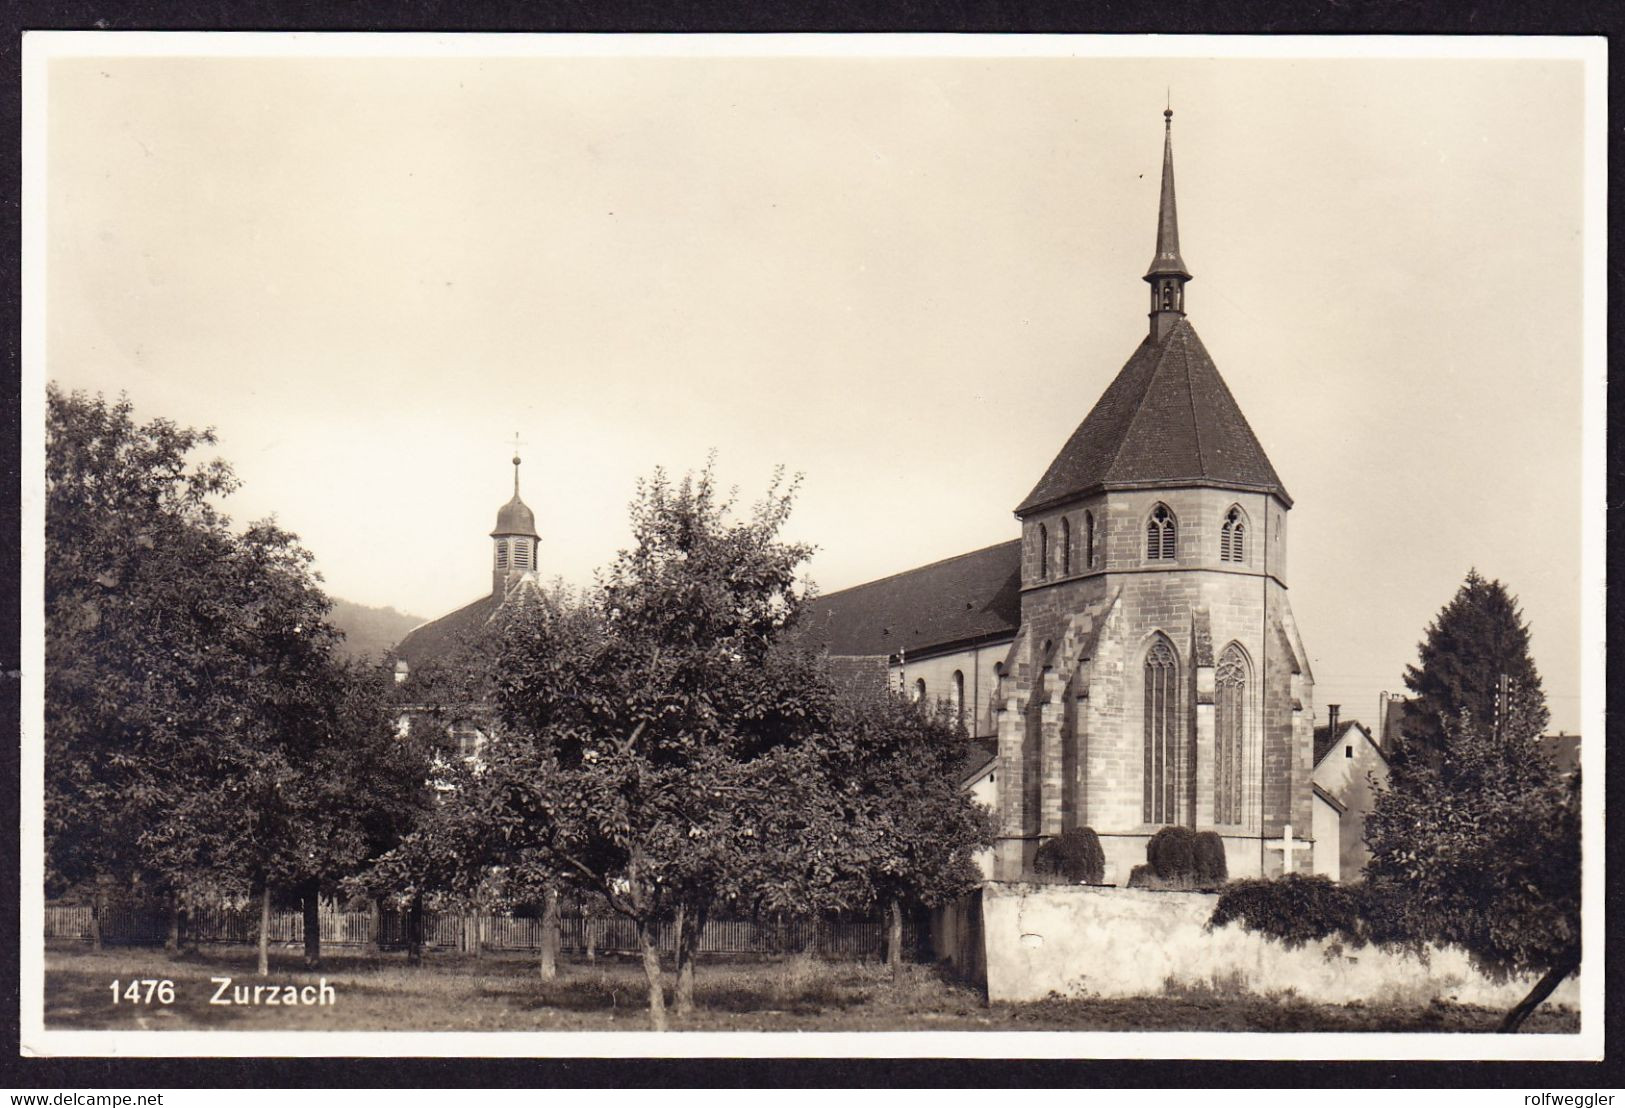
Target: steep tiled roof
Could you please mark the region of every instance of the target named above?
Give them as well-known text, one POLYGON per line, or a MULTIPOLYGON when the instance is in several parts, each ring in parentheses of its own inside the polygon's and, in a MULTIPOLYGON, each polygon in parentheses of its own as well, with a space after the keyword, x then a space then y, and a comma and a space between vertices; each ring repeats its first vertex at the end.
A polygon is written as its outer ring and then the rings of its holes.
POLYGON ((1143 341, 1016 511, 1020 513, 1105 488, 1200 484, 1271 492, 1292 503, 1268 459, 1189 321, 1179 320, 1161 342, 1143 341))
POLYGON ((501 603, 501 596, 492 593, 437 619, 421 625, 409 632, 396 647, 396 657, 412 666, 420 666, 448 654, 462 637, 485 625, 501 603))
POLYGON ((833 655, 876 656, 916 651, 957 642, 1015 634, 1020 624, 1020 540, 1015 540, 812 599, 807 606, 804 628, 833 655))

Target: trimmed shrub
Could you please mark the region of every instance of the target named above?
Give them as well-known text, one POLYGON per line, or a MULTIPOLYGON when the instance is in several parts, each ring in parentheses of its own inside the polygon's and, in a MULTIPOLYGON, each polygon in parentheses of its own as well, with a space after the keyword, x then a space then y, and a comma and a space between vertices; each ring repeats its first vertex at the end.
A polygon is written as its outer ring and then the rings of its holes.
POLYGON ((1160 885, 1153 869, 1149 864, 1140 864, 1132 868, 1127 881, 1127 888, 1154 888, 1160 885))
POLYGON ((1196 833, 1185 826, 1166 826, 1157 831, 1147 843, 1147 861, 1159 879, 1168 883, 1195 883, 1198 878, 1196 855, 1196 833))
POLYGON ((1070 884, 1102 884, 1104 877, 1105 858, 1098 836, 1092 828, 1071 828, 1060 836, 1046 840, 1037 850, 1033 863, 1034 873, 1043 878, 1059 878, 1070 884))
POLYGON ((1219 927, 1237 921, 1244 929, 1274 937, 1293 947, 1334 935, 1358 945, 1366 940, 1361 922, 1361 895, 1357 888, 1339 885, 1323 875, 1288 874, 1275 880, 1249 879, 1234 882, 1222 894, 1208 926, 1219 927))
POLYGON ((1216 831, 1204 831, 1196 835, 1194 846, 1196 877, 1198 882, 1205 886, 1215 887, 1224 884, 1228 878, 1227 862, 1223 841, 1216 831))

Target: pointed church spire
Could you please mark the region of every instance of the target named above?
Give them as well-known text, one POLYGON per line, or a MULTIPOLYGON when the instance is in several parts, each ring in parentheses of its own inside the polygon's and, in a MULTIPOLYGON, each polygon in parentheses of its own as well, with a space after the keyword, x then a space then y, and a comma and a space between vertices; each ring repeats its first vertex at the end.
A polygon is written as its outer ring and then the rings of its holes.
POLYGON ((1144 278, 1151 286, 1151 338, 1159 342, 1184 314, 1183 299, 1185 283, 1192 279, 1180 255, 1171 140, 1171 106, 1165 110, 1165 143, 1155 256, 1144 278))

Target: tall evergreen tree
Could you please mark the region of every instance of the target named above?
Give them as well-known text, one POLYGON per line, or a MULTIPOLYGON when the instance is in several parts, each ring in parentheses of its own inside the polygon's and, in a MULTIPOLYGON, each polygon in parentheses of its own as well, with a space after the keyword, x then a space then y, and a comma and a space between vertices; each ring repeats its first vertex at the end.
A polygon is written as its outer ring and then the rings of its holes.
POLYGON ((1473 568, 1453 598, 1429 626, 1418 648, 1420 665, 1406 667, 1405 682, 1415 698, 1407 703, 1401 735, 1392 752, 1401 773, 1413 758, 1436 766, 1447 750, 1446 730, 1464 712, 1488 728, 1514 714, 1539 734, 1549 720, 1542 685, 1529 650, 1529 632, 1515 599, 1498 580, 1486 580, 1473 568), (1506 700, 1501 702, 1502 677, 1506 678, 1506 700))

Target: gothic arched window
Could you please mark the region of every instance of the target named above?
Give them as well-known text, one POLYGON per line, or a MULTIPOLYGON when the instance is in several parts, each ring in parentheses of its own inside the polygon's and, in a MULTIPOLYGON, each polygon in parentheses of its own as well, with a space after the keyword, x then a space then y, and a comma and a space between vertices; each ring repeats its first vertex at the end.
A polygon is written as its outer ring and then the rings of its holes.
POLYGON ((1180 738, 1182 734, 1177 659, 1171 644, 1160 635, 1148 649, 1143 668, 1144 698, 1144 823, 1166 824, 1180 822, 1178 801, 1183 770, 1183 759, 1180 738))
POLYGON ((1038 528, 1039 564, 1039 580, 1046 579, 1048 575, 1049 555, 1047 527, 1041 523, 1038 528))
POLYGON ((1158 504, 1153 510, 1147 521, 1146 532, 1146 556, 1148 560, 1171 560, 1175 559, 1176 543, 1176 521, 1166 505, 1158 504))
POLYGON ((956 670, 953 675, 952 696, 952 710, 955 723, 962 726, 964 722, 964 676, 962 672, 956 670))
POLYGON ((926 695, 926 684, 923 678, 915 681, 912 698, 915 703, 924 703, 926 695))
POLYGON ((1095 523, 1092 513, 1086 511, 1084 521, 1084 538, 1085 564, 1087 568, 1093 568, 1095 563, 1095 523))
POLYGON ((1215 700, 1216 704, 1214 770, 1215 792, 1215 822, 1225 824, 1242 823, 1242 765, 1246 719, 1248 665, 1245 655, 1237 644, 1232 643, 1221 655, 1215 674, 1215 700))
POLYGON ((1245 550, 1246 520, 1239 507, 1232 507, 1227 514, 1221 529, 1220 556, 1222 561, 1240 563, 1246 560, 1245 550))
POLYGON ((1072 550, 1071 529, 1069 520, 1062 516, 1060 538, 1062 557, 1062 575, 1070 575, 1072 571, 1072 550))

